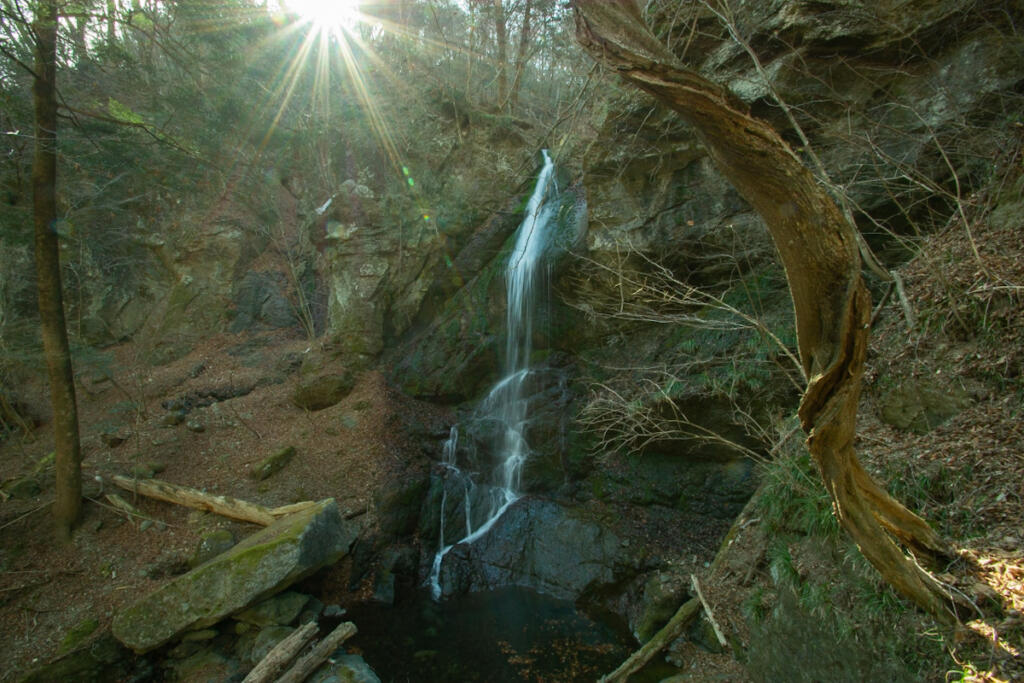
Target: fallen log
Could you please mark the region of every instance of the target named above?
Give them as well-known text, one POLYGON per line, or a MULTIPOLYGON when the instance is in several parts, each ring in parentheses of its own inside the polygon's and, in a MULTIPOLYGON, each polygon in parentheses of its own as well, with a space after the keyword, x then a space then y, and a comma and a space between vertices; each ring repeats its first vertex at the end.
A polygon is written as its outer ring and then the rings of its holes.
POLYGON ((316 503, 307 501, 275 508, 270 508, 235 498, 210 494, 191 488, 155 479, 137 479, 116 474, 112 479, 113 483, 122 488, 137 494, 156 499, 214 513, 237 520, 250 522, 267 527, 279 518, 307 508, 316 503))
POLYGON ((356 626, 351 622, 344 622, 317 644, 312 651, 298 660, 289 671, 278 679, 276 683, 302 683, 336 650, 349 638, 357 632, 356 626))
POLYGON ((646 643, 619 666, 615 671, 600 679, 600 683, 612 683, 625 682, 629 676, 643 668, 654 656, 682 634, 685 629, 698 613, 701 603, 697 598, 692 598, 681 606, 667 624, 646 643))
POLYGON ((278 643, 249 673, 243 680, 243 683, 272 683, 287 667, 297 655, 315 636, 318 628, 314 620, 303 625, 278 643))

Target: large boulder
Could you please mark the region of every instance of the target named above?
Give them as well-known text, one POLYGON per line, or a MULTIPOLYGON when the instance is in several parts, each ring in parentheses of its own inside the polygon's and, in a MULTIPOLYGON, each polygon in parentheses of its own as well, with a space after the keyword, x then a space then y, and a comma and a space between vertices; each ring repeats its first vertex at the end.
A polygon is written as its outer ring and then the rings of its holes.
POLYGON ((282 519, 240 543, 230 550, 166 584, 117 614, 113 620, 112 631, 118 640, 138 653, 150 651, 171 641, 184 632, 204 628, 269 596, 341 558, 349 549, 357 535, 355 527, 341 519, 336 502, 332 499, 326 499, 308 509, 282 519))

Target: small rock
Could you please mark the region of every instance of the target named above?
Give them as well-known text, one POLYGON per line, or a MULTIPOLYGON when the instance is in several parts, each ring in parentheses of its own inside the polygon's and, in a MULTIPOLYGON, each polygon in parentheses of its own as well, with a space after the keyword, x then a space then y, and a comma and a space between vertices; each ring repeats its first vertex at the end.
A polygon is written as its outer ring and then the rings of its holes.
POLYGON ((147 519, 140 524, 140 530, 145 531, 152 527, 154 523, 153 520, 147 519))
POLYGON ((282 469, 290 462, 296 451, 295 446, 288 446, 278 451, 265 459, 256 466, 252 472, 252 477, 259 480, 266 479, 282 469))
POLYGON ((182 424, 186 418, 186 413, 182 410, 176 410, 163 416, 160 421, 163 426, 174 426, 182 424))
POLYGON ((182 642, 202 642, 214 639, 219 635, 218 631, 215 629, 203 629, 200 630, 189 632, 182 636, 182 642))
POLYGON ((323 609, 322 616, 328 619, 339 619, 347 614, 347 610, 339 605, 333 604, 327 606, 323 609))
POLYGON ((310 596, 293 591, 286 591, 261 602, 253 607, 245 610, 234 617, 236 620, 258 626, 281 625, 291 624, 299 615, 310 599, 310 596))
POLYGON ((321 667, 308 679, 309 683, 331 683, 335 681, 343 681, 351 683, 381 683, 381 680, 360 655, 346 654, 337 657, 333 657, 321 667))
POLYGON ((305 607, 299 617, 298 623, 303 624, 317 621, 324 610, 324 604, 316 598, 311 596, 305 607))
POLYGON ((124 444, 132 435, 132 430, 123 427, 115 430, 104 431, 100 436, 101 441, 110 448, 116 448, 124 444))
POLYGON ((7 482, 3 484, 2 489, 5 493, 14 498, 21 499, 29 499, 39 495, 43 491, 40 484, 34 477, 25 477, 7 482))
POLYGON ((197 419, 191 419, 186 422, 186 428, 195 433, 200 433, 204 432, 206 428, 204 423, 197 419))
POLYGON ((137 464, 132 466, 130 471, 133 478, 142 479, 146 479, 153 478, 156 473, 148 464, 137 464))

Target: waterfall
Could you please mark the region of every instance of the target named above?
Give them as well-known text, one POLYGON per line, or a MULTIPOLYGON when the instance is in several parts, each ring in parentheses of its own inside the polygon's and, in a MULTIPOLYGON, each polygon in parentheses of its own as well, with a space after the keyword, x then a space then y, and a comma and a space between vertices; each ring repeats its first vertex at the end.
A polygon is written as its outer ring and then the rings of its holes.
POLYGON ((439 549, 434 558, 429 581, 434 600, 441 596, 440 573, 445 555, 458 543, 471 543, 485 534, 519 496, 521 470, 530 450, 524 435, 528 415, 524 386, 530 374, 534 315, 538 309, 537 291, 545 254, 557 209, 554 164, 546 150, 542 150, 544 164, 526 208, 506 270, 507 334, 503 373, 478 410, 478 419, 494 421, 497 426, 494 471, 465 474, 456 466, 455 457, 459 432, 455 426, 444 446, 443 461, 446 476, 456 477, 465 488, 466 533, 449 544, 445 536, 445 506, 448 502, 447 489, 442 493, 439 549), (479 489, 474 481, 474 474, 484 480, 479 489), (474 529, 474 519, 479 520, 474 529))

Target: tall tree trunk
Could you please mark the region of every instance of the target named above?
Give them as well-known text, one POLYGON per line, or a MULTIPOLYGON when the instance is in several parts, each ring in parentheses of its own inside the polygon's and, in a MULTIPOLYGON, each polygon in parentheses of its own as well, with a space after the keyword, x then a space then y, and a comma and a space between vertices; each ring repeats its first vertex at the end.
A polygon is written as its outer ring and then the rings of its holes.
POLYGON ((530 40, 532 0, 525 0, 523 19, 517 53, 514 78, 509 94, 508 111, 513 114, 517 107, 522 77, 528 58, 528 49, 530 40))
POLYGON ((956 621, 949 592, 896 545, 890 533, 918 554, 949 556, 949 546, 921 519, 888 495, 864 470, 854 452, 855 421, 869 333, 870 297, 860 277, 860 261, 855 230, 794 152, 768 124, 754 117, 725 89, 678 64, 674 56, 650 33, 634 0, 574 0, 577 39, 592 55, 631 83, 667 104, 693 125, 716 165, 765 221, 781 257, 794 302, 800 358, 809 379, 798 413, 808 438, 808 447, 833 502, 836 516, 869 561, 894 588, 940 619, 956 621))
POLYGON ((495 21, 496 47, 497 51, 496 60, 498 93, 497 102, 499 109, 503 109, 507 101, 508 86, 507 75, 508 60, 507 55, 508 49, 507 24, 503 0, 493 0, 493 6, 495 21))
POLYGON ((38 3, 33 28, 35 43, 35 74, 33 92, 35 119, 35 151, 32 175, 34 210, 35 252, 38 286, 38 302, 44 351, 50 385, 56 453, 56 496, 54 515, 59 537, 67 539, 79 517, 81 509, 81 463, 77 411, 72 368, 63 307, 58 236, 56 230, 56 157, 57 127, 56 72, 57 2, 50 0, 38 3))
POLYGON ((72 43, 74 47, 74 53, 77 61, 80 65, 89 58, 87 41, 86 40, 86 31, 88 24, 88 17, 81 16, 76 18, 71 28, 72 43))
POLYGON ((116 29, 117 4, 116 0, 106 0, 106 28, 108 44, 113 45, 117 38, 116 29))

